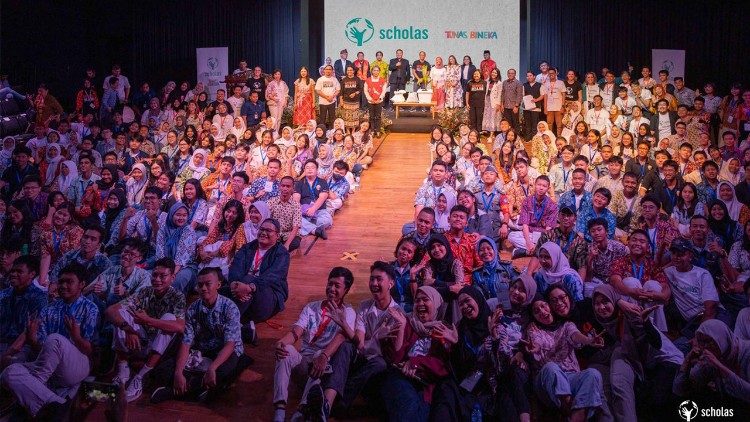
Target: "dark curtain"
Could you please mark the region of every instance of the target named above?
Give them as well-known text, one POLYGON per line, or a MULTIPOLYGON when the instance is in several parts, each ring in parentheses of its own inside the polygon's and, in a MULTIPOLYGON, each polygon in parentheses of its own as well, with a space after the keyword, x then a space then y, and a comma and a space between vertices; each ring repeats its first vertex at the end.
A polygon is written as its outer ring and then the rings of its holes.
MULTIPOLYGON (((146 1, 138 0, 35 1, 3 0, 1 9, 0 65, 3 72, 9 74, 11 84, 29 92, 40 82, 47 82, 53 94, 66 106, 72 106, 74 96, 81 85, 88 65, 97 70, 97 84, 100 88, 113 63, 120 63, 134 90, 145 80, 158 90, 169 80, 196 82, 195 48, 227 46, 229 50, 230 72, 236 68, 240 59, 246 59, 250 66, 259 65, 267 72, 279 67, 285 80, 291 85, 300 67, 301 49, 312 47, 309 66, 317 69, 320 53, 314 51, 316 45, 321 45, 322 25, 310 25, 310 32, 318 35, 314 39, 300 33, 300 0, 219 0, 215 1, 173 0, 146 1)), ((320 7, 322 17, 322 0, 315 0, 309 7, 320 7)))
MULTIPOLYGON (((602 67, 607 67, 618 72, 627 68, 628 61, 635 67, 636 77, 640 77, 640 66, 651 65, 651 49, 686 49, 685 75, 687 87, 698 88, 708 81, 717 82, 720 94, 726 94, 730 85, 736 81, 749 82, 750 62, 748 55, 750 48, 750 2, 734 0, 717 1, 703 0, 682 1, 666 0, 657 1, 649 0, 616 1, 596 0, 525 0, 530 2, 531 9, 528 23, 531 29, 530 46, 530 66, 537 72, 539 61, 546 60, 561 70, 572 68, 581 72, 594 71, 599 75, 602 67)), ((526 53, 522 44, 522 57, 526 53)))

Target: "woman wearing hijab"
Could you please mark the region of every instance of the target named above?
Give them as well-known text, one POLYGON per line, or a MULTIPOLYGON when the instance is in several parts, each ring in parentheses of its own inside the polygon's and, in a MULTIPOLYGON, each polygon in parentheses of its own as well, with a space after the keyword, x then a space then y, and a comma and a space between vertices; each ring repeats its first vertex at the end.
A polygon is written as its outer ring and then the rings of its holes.
MULTIPOLYGON (((450 321, 456 321, 460 318, 455 296, 463 285, 463 267, 460 260, 456 259, 452 252, 447 238, 441 234, 435 234, 428 241, 426 247, 429 259, 421 262, 411 269, 415 275, 414 279, 421 279, 424 285, 431 286, 441 294, 444 302, 450 302, 445 320, 450 321)), ((416 294, 416 284, 411 283, 412 294, 416 294)))
POLYGON ((176 275, 172 285, 176 289, 186 294, 193 291, 197 273, 193 266, 197 238, 195 232, 188 222, 189 209, 184 203, 178 202, 171 206, 167 215, 165 224, 158 229, 156 244, 156 260, 166 257, 173 259, 176 265, 175 270, 176 275))
POLYGON ((549 128, 548 124, 544 121, 540 121, 537 125, 537 133, 531 138, 532 148, 532 154, 531 167, 536 168, 542 175, 546 174, 552 158, 557 156, 557 149, 555 145, 556 136, 549 128))
POLYGON ((475 270, 472 275, 473 285, 480 290, 492 309, 499 306, 507 310, 511 309, 510 292, 510 286, 516 278, 518 274, 512 266, 510 262, 500 262, 496 243, 492 239, 482 236, 478 241, 476 247, 477 252, 484 265, 475 270))
POLYGON ((199 148, 194 151, 187 165, 177 177, 176 182, 178 191, 181 191, 186 181, 190 179, 196 179, 200 181, 211 173, 210 169, 206 165, 209 152, 204 149, 199 148))
POLYGON ((294 133, 293 129, 289 126, 284 126, 281 130, 281 134, 279 138, 278 138, 273 142, 281 148, 282 153, 284 153, 288 147, 295 145, 294 133))
POLYGON ((531 362, 535 389, 544 404, 554 407, 572 420, 585 420, 597 413, 608 417, 609 409, 604 394, 601 374, 595 368, 581 369, 575 354, 575 349, 585 345, 599 346, 604 345, 601 336, 588 337, 580 332, 573 322, 560 320, 554 316, 547 301, 537 298, 532 304, 532 314, 533 320, 526 329, 526 349, 531 362))
POLYGON ((0 151, 0 174, 12 164, 12 157, 16 144, 15 138, 11 136, 6 136, 3 140, 2 148, 0 151))
POLYGON ((0 243, 7 245, 18 245, 22 255, 30 253, 31 240, 31 236, 33 225, 33 221, 31 218, 30 203, 26 198, 13 200, 7 205, 4 224, 0 235, 0 243))
POLYGON ((45 175, 43 187, 48 187, 53 184, 59 172, 60 163, 66 158, 61 154, 62 150, 59 144, 50 144, 47 148, 45 158, 41 164, 40 162, 40 173, 45 175))
POLYGON ((750 341, 741 340, 734 335, 726 324, 716 319, 710 319, 703 322, 696 331, 694 346, 685 359, 674 381, 673 390, 680 396, 700 399, 702 404, 708 402, 717 406, 734 409, 735 414, 746 414, 750 409, 750 341))
POLYGON ((737 199, 734 185, 732 183, 725 181, 718 182, 717 191, 717 198, 723 202, 726 206, 730 219, 737 222, 742 226, 750 219, 750 208, 737 199))
POLYGON ((569 292, 574 301, 578 302, 584 299, 583 288, 583 282, 578 272, 570 267, 568 259, 557 244, 553 242, 546 242, 539 248, 538 257, 541 266, 534 276, 537 283, 539 293, 544 294, 549 290, 552 285, 558 284, 564 286, 565 290, 569 292))
POLYGON ((143 199, 148 183, 148 179, 149 179, 147 170, 144 164, 140 163, 136 163, 131 170, 130 174, 126 177, 126 189, 127 201, 129 205, 139 207, 143 199))
POLYGON ((229 263, 234 251, 234 237, 245 221, 245 214, 242 203, 233 199, 227 202, 221 211, 221 217, 217 223, 213 224, 209 230, 207 235, 198 248, 198 256, 200 259, 199 269, 205 267, 221 267, 225 277, 228 275, 229 263))
POLYGON ((442 233, 447 232, 450 228, 449 218, 451 209, 457 204, 456 194, 446 191, 441 193, 440 193, 437 199, 435 209, 435 217, 434 230, 438 233, 442 233))
POLYGON ((414 312, 407 316, 398 311, 390 312, 394 327, 394 336, 386 338, 381 345, 384 358, 392 367, 386 373, 381 389, 382 397, 389 398, 384 402, 389 421, 399 421, 408 422, 427 421, 434 389, 437 382, 448 375, 448 355, 445 343, 447 337, 456 336, 455 331, 438 319, 438 312, 443 303, 440 293, 430 286, 418 287, 415 297, 414 312))
POLYGON ((106 201, 106 206, 101 216, 101 225, 105 230, 105 234, 102 242, 105 252, 109 255, 120 252, 117 249, 117 244, 119 239, 120 227, 127 211, 128 205, 127 195, 123 190, 118 188, 110 191, 106 201))
POLYGON ((622 298, 610 284, 602 284, 594 289, 592 300, 595 320, 608 336, 616 342, 608 366, 609 380, 611 384, 611 408, 616 421, 637 421, 635 388, 639 391, 638 397, 650 401, 652 412, 658 412, 661 407, 664 413, 671 412, 676 407, 675 398, 672 392, 672 383, 679 367, 683 361, 683 355, 664 334, 655 327, 647 314, 655 307, 644 310, 639 307, 627 313, 621 310, 619 304, 622 298))
POLYGON ((491 349, 486 347, 486 341, 489 335, 488 321, 492 313, 481 292, 472 286, 465 286, 457 295, 462 318, 454 335, 447 335, 445 339, 450 348, 450 376, 440 383, 436 388, 430 416, 431 421, 453 421, 470 420, 475 409, 482 413, 483 417, 489 419, 495 415, 494 396, 489 380, 489 372, 484 371, 491 349))
POLYGON ((78 170, 76 165, 73 161, 67 160, 68 161, 63 161, 60 167, 60 173, 53 184, 50 188, 51 191, 60 191, 64 193, 67 193, 70 187, 78 178, 78 170))
POLYGON ((327 143, 319 146, 318 153, 317 164, 318 162, 318 177, 328 181, 333 171, 333 165, 336 159, 333 153, 333 149, 332 145, 327 143))
POLYGON ((731 157, 723 164, 721 170, 719 174, 719 180, 728 182, 735 186, 745 180, 745 173, 741 161, 736 157, 731 157))
POLYGON ((742 238, 742 227, 737 221, 732 219, 726 204, 720 199, 716 199, 711 202, 708 207, 708 213, 707 217, 709 228, 721 241, 721 246, 727 253, 733 244, 738 240, 742 238))
POLYGON ((238 228, 234 234, 232 248, 229 254, 233 254, 246 244, 251 242, 257 238, 259 229, 262 222, 271 217, 270 209, 265 201, 255 201, 249 206, 246 217, 243 224, 238 228))
POLYGON ((311 138, 311 147, 313 154, 314 158, 318 158, 319 147, 324 144, 328 143, 328 139, 326 135, 326 126, 323 124, 321 124, 316 127, 313 138, 311 138))

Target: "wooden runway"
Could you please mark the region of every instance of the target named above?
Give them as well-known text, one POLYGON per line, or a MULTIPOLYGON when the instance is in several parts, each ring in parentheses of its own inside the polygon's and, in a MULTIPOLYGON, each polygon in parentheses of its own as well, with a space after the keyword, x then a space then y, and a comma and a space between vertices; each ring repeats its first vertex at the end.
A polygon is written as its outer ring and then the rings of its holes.
MULTIPOLYGON (((392 260, 396 243, 400 236, 401 225, 413 217, 413 198, 429 167, 430 154, 427 145, 428 134, 389 134, 382 142, 377 142, 373 165, 362 176, 361 189, 349 198, 345 206, 336 215, 328 240, 318 240, 308 255, 293 254, 289 274, 290 297, 285 310, 269 322, 259 325, 260 343, 258 347, 246 347, 246 352, 256 362, 243 373, 232 389, 220 400, 208 406, 181 402, 169 402, 152 406, 146 396, 129 406, 128 421, 197 421, 204 422, 224 420, 241 421, 270 421, 272 417, 272 404, 274 361, 273 346, 295 321, 304 304, 324 297, 328 271, 335 266, 346 266, 354 272, 355 280, 347 301, 354 306, 369 295, 367 284, 370 266, 374 260, 392 260), (356 261, 341 260, 344 252, 358 252, 356 261)), ((290 390, 290 403, 287 409, 287 419, 293 415, 299 395, 293 384, 290 390)), ((311 240, 305 239, 300 250, 305 251, 311 240)))

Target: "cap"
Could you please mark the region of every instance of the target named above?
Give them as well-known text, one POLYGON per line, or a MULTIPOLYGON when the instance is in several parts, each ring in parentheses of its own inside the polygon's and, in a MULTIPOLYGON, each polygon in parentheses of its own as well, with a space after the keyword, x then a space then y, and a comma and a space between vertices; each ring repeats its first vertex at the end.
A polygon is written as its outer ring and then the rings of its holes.
POLYGON ((692 251, 692 245, 690 241, 684 238, 679 237, 673 240, 669 248, 670 252, 679 252, 692 251))
POLYGON ((488 165, 484 171, 483 173, 490 172, 494 172, 495 174, 499 174, 497 170, 494 166, 490 165, 488 165))
POLYGON ((563 206, 559 211, 560 213, 570 215, 575 215, 576 213, 575 209, 569 206, 563 206))

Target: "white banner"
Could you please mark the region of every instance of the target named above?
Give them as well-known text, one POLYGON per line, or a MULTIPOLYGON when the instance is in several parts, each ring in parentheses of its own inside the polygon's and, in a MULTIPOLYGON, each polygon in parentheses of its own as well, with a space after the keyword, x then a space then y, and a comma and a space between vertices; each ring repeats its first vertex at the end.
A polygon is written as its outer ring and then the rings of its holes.
MULTIPOLYGON (((404 49, 404 58, 412 62, 418 59, 419 50, 425 50, 429 64, 434 64, 436 56, 441 56, 446 65, 449 55, 456 56, 458 63, 462 63, 464 55, 469 55, 475 66, 479 67, 484 51, 489 49, 504 79, 509 68, 518 69, 520 53, 520 3, 516 0, 464 0, 453 2, 442 0, 425 0, 413 3, 396 0, 384 0, 364 2, 345 0, 326 0, 324 4, 325 14, 325 55, 335 60, 339 59, 339 50, 348 49, 348 61, 356 60, 356 52, 363 51, 366 60, 373 62, 376 51, 382 51, 386 62, 395 57, 395 49, 404 49)), ((517 72, 519 79, 524 80, 523 71, 517 72)))
POLYGON ((656 49, 652 49, 652 72, 655 78, 660 70, 665 70, 669 71, 669 77, 671 81, 675 77, 684 77, 685 61, 685 50, 656 49))
POLYGON ((229 74, 228 53, 228 47, 212 47, 210 48, 196 48, 197 76, 197 81, 203 82, 211 99, 215 98, 216 91, 219 89, 227 89, 224 82, 225 76, 229 74))

